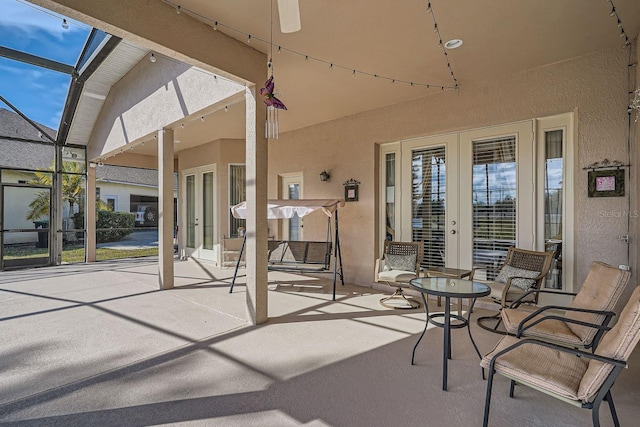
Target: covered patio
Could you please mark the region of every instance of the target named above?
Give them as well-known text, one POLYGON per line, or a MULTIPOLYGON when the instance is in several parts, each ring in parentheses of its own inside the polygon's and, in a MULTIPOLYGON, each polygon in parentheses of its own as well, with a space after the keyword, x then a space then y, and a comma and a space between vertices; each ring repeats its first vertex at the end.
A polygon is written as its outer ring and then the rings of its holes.
MULTIPOLYGON (((96 170, 105 164, 158 170, 158 257, 96 263, 96 197, 86 197, 85 226, 74 231, 83 237, 85 263, 66 266, 62 260, 64 203, 59 185, 45 185, 54 200, 47 268, 0 272, 0 421, 12 425, 273 425, 343 426, 480 425, 485 393, 479 362, 464 331, 454 332, 447 393, 441 390, 442 329, 428 329, 412 366, 410 353, 425 324, 424 310, 400 311, 381 307, 379 300, 390 288, 374 283, 374 266, 387 240, 424 243, 422 268, 477 269, 477 279, 494 279, 508 247, 554 252, 553 265, 543 287, 550 291, 578 292, 594 260, 631 271, 631 283, 621 301, 637 286, 640 135, 639 51, 640 5, 636 0, 501 1, 498 5, 474 1, 338 2, 299 1, 302 32, 280 33, 276 2, 174 0, 31 0, 48 12, 86 24, 103 37, 87 66, 68 66, 72 81, 55 146, 55 174, 62 174, 65 148, 81 163, 86 195, 96 195, 96 170), (269 220, 268 199, 347 199, 340 209, 340 245, 346 281, 332 302, 331 279, 268 270, 268 241, 323 241, 326 233, 326 218, 269 220), (225 240, 246 236, 245 262, 235 292, 229 293, 234 269, 221 269, 225 240), (276 125, 267 104, 277 95, 287 106, 276 125), (246 218, 233 218, 229 208, 246 199, 246 218), (178 181, 178 198, 174 207, 174 173, 178 181), (465 40, 450 48, 455 36, 465 40)), ((521 386, 510 400, 507 379, 496 379, 490 425, 590 425, 590 413, 521 386)), ((640 353, 637 349, 612 390, 621 424, 634 426, 638 418, 640 353)), ((489 352, 500 337, 470 324, 481 353, 489 352)), ((602 425, 613 425, 606 408, 602 408, 602 425)), ((29 183, 15 182, 13 188, 29 188, 29 183)), ((546 301, 568 302, 555 294, 546 301)), ((12 59, 25 60, 25 56, 11 51, 12 59)), ((472 316, 488 314, 481 305, 472 316)))
MULTIPOLYGON (((453 332, 453 359, 450 364, 448 393, 440 390, 442 329, 430 329, 418 351, 415 367, 410 365, 411 351, 425 320, 422 312, 399 313, 378 305, 378 291, 353 285, 340 286, 337 302, 332 302, 330 283, 290 274, 271 273, 269 295, 271 318, 265 325, 249 326, 244 319, 244 287, 229 295, 230 269, 220 270, 192 260, 175 263, 176 288, 158 292, 154 259, 4 272, 0 278, 0 298, 3 308, 0 324, 2 376, 0 380, 0 421, 5 425, 170 425, 263 426, 343 426, 480 425, 486 383, 481 377, 479 362, 464 331, 453 332)), ((494 385, 492 426, 511 426, 515 424, 580 426, 590 424, 590 413, 524 387, 517 387, 515 400, 508 397, 508 381, 500 377, 494 385)), ((637 350, 612 390, 622 426, 636 425, 640 354, 637 350)), ((482 353, 490 351, 499 337, 474 326, 472 331, 482 353)), ((600 416, 604 427, 613 424, 605 408, 600 416)))

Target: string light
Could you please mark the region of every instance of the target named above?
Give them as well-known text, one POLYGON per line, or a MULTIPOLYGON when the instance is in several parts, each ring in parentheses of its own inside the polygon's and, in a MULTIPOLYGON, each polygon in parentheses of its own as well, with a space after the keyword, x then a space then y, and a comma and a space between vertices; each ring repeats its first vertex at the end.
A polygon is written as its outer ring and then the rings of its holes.
POLYGON ((149 59, 151 63, 155 63, 157 59, 156 58, 154 55, 154 53, 151 53, 149 59))
POLYGON ((217 31, 218 23, 218 21, 215 21, 213 27, 214 31, 217 31))
MULTIPOLYGON (((426 88, 440 87, 441 85, 413 82, 406 80, 380 75, 346 66, 337 64, 335 62, 311 56, 307 54, 280 45, 276 45, 279 52, 283 51, 304 58, 305 62, 312 60, 316 62, 326 64, 330 70, 339 69, 347 71, 351 71, 353 77, 357 73, 365 76, 374 77, 391 82, 393 79, 398 84, 404 84, 412 86, 418 86, 426 88)), ((225 24, 195 11, 182 7, 181 10, 213 26, 214 30, 220 27, 238 35, 247 37, 247 44, 255 40, 266 45, 273 47, 272 43, 266 40, 225 24)), ((442 41, 432 8, 428 9, 434 20, 434 32, 438 34, 438 40, 442 41)), ((179 6, 170 0, 163 0, 163 2, 175 7, 179 6)), ((456 89, 456 86, 442 86, 446 89, 456 89)))
POLYGON ((229 108, 228 106, 225 106, 224 109, 225 112, 228 112, 229 108))
MULTIPOLYGON (((430 2, 428 2, 427 9, 431 16, 433 20, 434 27, 434 31, 438 37, 438 45, 441 49, 445 58, 450 75, 454 83, 453 89, 458 89, 458 81, 456 78, 448 58, 448 53, 445 46, 442 42, 442 38, 436 19, 435 12, 434 12, 430 2)), ((442 92, 445 88, 445 86, 440 86, 442 92)))
POLYGON ((181 7, 182 6, 178 5, 176 7, 176 13, 179 14, 181 13, 181 7))
POLYGON ((63 19, 61 24, 62 28, 66 30, 67 29, 69 28, 69 25, 66 19, 63 19))
POLYGON ((614 4, 612 0, 607 0, 611 5, 611 11, 609 15, 610 17, 614 17, 616 20, 616 24, 619 29, 620 27, 620 32, 619 37, 624 39, 623 48, 629 47, 632 44, 627 34, 624 29, 622 21, 614 4))

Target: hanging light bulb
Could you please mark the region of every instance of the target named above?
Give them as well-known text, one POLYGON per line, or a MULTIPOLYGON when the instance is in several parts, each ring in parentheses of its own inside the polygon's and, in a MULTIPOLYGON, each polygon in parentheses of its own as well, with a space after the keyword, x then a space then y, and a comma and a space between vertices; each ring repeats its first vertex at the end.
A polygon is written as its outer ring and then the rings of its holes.
POLYGON ((156 62, 156 58, 152 52, 149 58, 149 59, 151 63, 155 63, 156 62))
POLYGON ((181 13, 181 7, 179 4, 176 8, 176 13, 179 14, 181 13))
POLYGON ((427 11, 428 13, 432 13, 432 11, 431 2, 429 1, 427 5, 427 11))
POLYGON ((217 31, 218 23, 218 21, 215 21, 213 27, 214 31, 217 31))
POLYGON ((612 7, 612 9, 610 13, 610 15, 612 18, 615 14, 616 16, 616 11, 615 7, 612 7))
POLYGON ((67 29, 69 28, 69 25, 66 19, 63 19, 61 24, 62 28, 66 30, 67 29))
POLYGON ((228 112, 228 108, 229 110, 228 106, 225 106, 224 108, 225 112, 228 112))
POLYGON ((249 34, 247 39, 247 43, 251 43, 251 38, 253 37, 249 34))
POLYGON ((200 120, 201 118, 201 122, 204 122, 205 120, 204 116, 201 116, 200 120))

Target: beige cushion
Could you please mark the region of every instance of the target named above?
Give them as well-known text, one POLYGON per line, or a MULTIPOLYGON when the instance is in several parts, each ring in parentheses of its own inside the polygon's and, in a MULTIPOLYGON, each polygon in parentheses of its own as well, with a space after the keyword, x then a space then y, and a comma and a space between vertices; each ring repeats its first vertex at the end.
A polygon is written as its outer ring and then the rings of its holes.
POLYGON ((390 270, 384 271, 384 270, 378 273, 378 280, 382 281, 395 282, 408 282, 413 279, 417 277, 415 272, 398 270, 390 270))
MULTIPOLYGON (((630 272, 621 270, 601 262, 592 262, 588 275, 578 293, 569 307, 584 308, 602 311, 612 311, 630 278, 630 272)), ((597 332, 596 329, 574 324, 567 324, 573 333, 580 338, 581 342, 587 344, 591 342, 597 332)), ((567 311, 565 317, 589 323, 602 324, 605 316, 588 313, 584 313, 567 311)))
MULTIPOLYGON (((546 320, 539 323, 528 330, 524 331, 523 336, 534 336, 543 339, 569 344, 574 344, 579 346, 583 345, 581 338, 575 335, 565 322, 557 320, 546 320)), ((508 333, 515 335, 519 325, 532 312, 521 307, 517 309, 506 308, 502 310, 502 317, 505 328, 508 333)), ((544 312, 540 315, 538 315, 528 321, 528 323, 549 315, 549 312, 544 312)))
MULTIPOLYGON (((515 380, 528 384, 572 400, 578 400, 578 391, 581 380, 588 366, 587 361, 570 354, 531 343, 526 343, 500 357, 496 360, 495 367, 496 372, 515 380)), ((488 369, 492 356, 520 340, 512 336, 504 336, 490 353, 484 356, 480 365, 488 369)))
MULTIPOLYGON (((605 333, 595 353, 602 356, 624 361, 626 362, 640 339, 640 287, 636 287, 628 302, 621 313, 615 326, 609 332, 605 333)), ((611 364, 606 364, 593 360, 589 361, 588 368, 580 384, 578 392, 578 398, 587 401, 592 401, 597 392, 613 368, 611 364)))
MULTIPOLYGON (((501 301, 502 297, 506 284, 493 281, 489 281, 473 279, 474 283, 475 282, 483 283, 487 285, 491 288, 491 293, 489 297, 497 301, 501 301)), ((506 298, 506 302, 512 302, 514 301, 526 292, 519 288, 518 287, 510 286, 506 298)), ((523 299, 523 302, 535 302, 535 295, 530 295, 523 299)))

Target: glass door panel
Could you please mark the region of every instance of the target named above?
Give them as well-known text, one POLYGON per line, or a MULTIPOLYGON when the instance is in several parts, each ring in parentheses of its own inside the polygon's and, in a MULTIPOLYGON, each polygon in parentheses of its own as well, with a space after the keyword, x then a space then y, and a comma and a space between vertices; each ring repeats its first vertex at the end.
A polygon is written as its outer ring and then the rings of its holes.
POLYGON ((196 235, 195 229, 196 225, 196 215, 195 192, 195 175, 186 176, 186 188, 185 195, 186 213, 185 217, 186 225, 186 248, 195 249, 196 245, 195 237, 196 235))
POLYGON ((460 263, 463 268, 477 267, 475 278, 494 279, 501 266, 508 248, 514 245, 523 249, 534 249, 535 173, 533 130, 532 121, 460 133, 460 163, 461 177, 459 199, 461 216, 460 227, 460 263))

